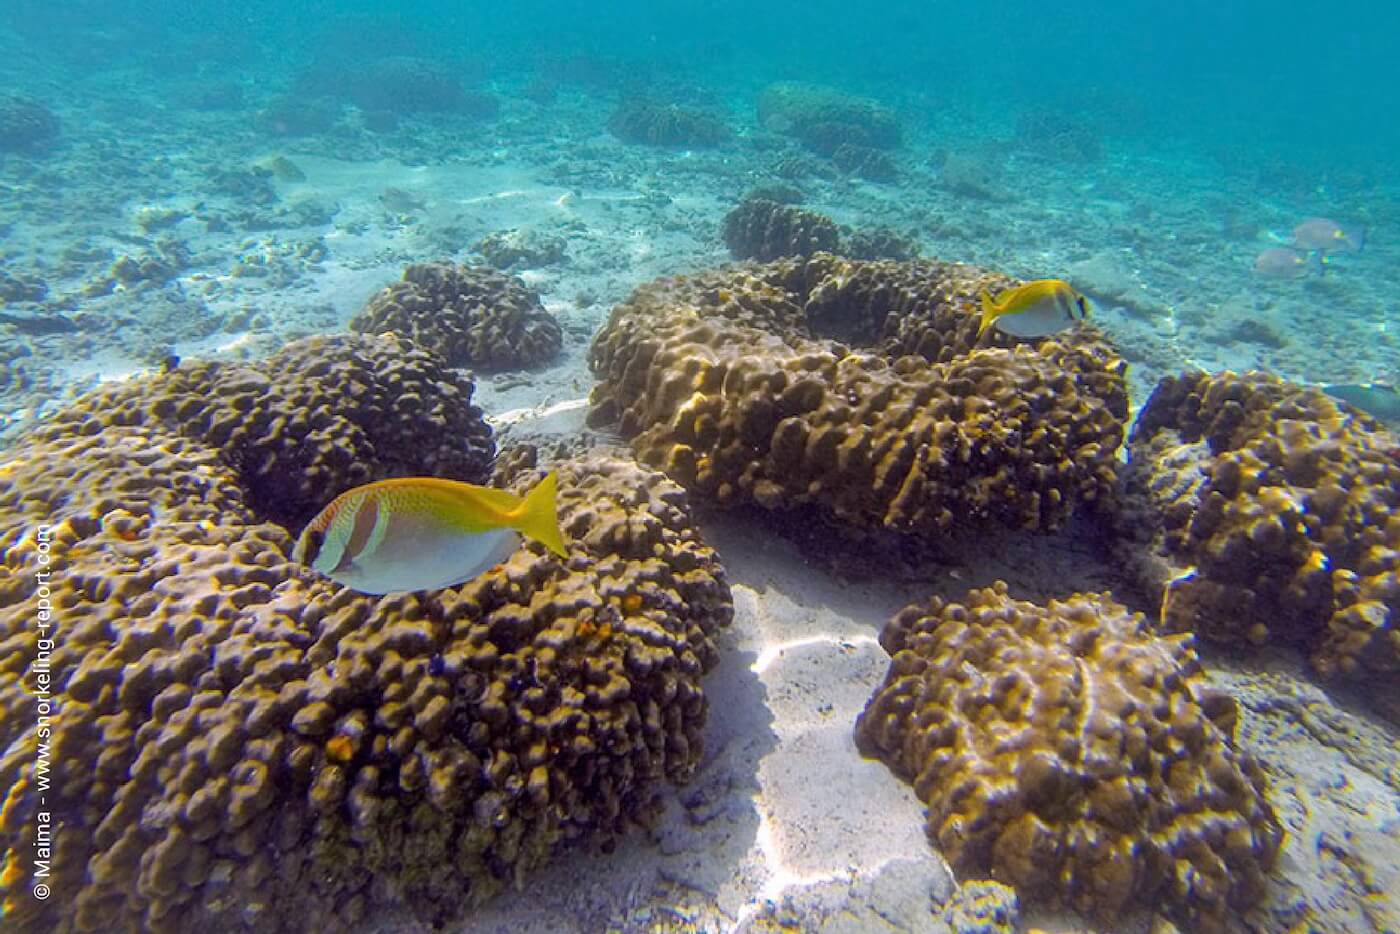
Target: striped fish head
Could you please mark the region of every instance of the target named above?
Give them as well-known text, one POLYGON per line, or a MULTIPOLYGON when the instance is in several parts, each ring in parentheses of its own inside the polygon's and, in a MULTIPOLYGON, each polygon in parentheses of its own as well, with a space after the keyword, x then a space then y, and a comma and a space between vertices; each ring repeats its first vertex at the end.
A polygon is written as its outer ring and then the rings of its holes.
POLYGON ((371 490, 360 488, 340 495, 307 524, 293 551, 294 560, 328 576, 346 567, 370 548, 374 533, 380 529, 382 515, 379 505, 379 497, 371 490))

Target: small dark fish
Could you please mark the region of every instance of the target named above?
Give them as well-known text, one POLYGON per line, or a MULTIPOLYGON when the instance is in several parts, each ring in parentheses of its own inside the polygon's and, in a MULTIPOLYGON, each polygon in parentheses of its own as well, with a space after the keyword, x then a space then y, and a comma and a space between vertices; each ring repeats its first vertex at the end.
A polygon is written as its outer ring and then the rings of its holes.
POLYGON ((1379 381, 1366 384, 1329 384, 1322 387, 1324 392, 1384 421, 1400 423, 1400 393, 1395 386, 1379 381))

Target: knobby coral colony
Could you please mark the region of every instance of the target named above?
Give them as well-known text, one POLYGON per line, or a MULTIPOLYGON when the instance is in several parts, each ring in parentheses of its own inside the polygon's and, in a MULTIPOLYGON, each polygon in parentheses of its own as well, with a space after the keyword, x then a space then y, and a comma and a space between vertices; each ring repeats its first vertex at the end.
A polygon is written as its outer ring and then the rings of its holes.
MULTIPOLYGON (((530 544, 503 566, 455 589, 429 594, 365 598, 291 563, 289 527, 269 517, 310 516, 343 487, 391 471, 482 478, 492 441, 470 401, 471 385, 430 354, 385 337, 300 341, 261 368, 196 366, 92 395, 16 448, 0 467, 0 716, 0 894, 6 931, 187 931, 198 927, 266 931, 349 929, 383 906, 405 905, 429 923, 444 923, 542 863, 562 841, 614 834, 648 813, 658 782, 687 778, 697 763, 707 706, 699 678, 715 661, 714 634, 733 612, 722 569, 693 528, 681 489, 631 461, 596 452, 557 463, 560 519, 571 548, 566 560, 530 544), (33 678, 45 674, 56 715, 36 723, 33 678), (64 897, 34 899, 36 857, 49 859, 47 883, 64 897), (52 765, 43 797, 35 769, 42 727, 52 765), (44 644, 34 623, 42 598, 59 622, 44 644), (41 566, 49 572, 45 591, 34 585, 41 566), (40 808, 63 819, 41 826, 40 808)), ((539 473, 515 455, 517 492, 537 483, 539 473)))
POLYGON ((747 198, 727 214, 724 223, 724 238, 731 255, 736 259, 774 260, 783 257, 807 257, 819 252, 838 252, 841 230, 831 219, 821 214, 761 198, 747 198))
POLYGON ((410 264, 399 281, 378 292, 351 322, 351 330, 367 333, 396 332, 443 356, 450 365, 497 369, 538 365, 552 360, 562 348, 562 331, 557 321, 542 305, 539 296, 516 278, 487 267, 458 266, 450 263, 410 264))
POLYGON ((1021 346, 997 333, 976 337, 975 296, 982 287, 1002 288, 1011 280, 975 267, 934 262, 861 262, 822 254, 654 281, 617 307, 591 349, 590 360, 599 382, 592 395, 592 424, 615 424, 642 461, 721 504, 751 502, 773 509, 809 505, 855 525, 925 535, 990 520, 1037 529, 1054 528, 1079 504, 1111 497, 1127 406, 1121 359, 1089 329, 1021 346))
POLYGON ((969 879, 990 877, 1014 885, 1023 896, 1064 903, 1110 923, 1135 904, 1164 904, 1193 930, 1212 933, 1259 897, 1282 840, 1282 828, 1264 796, 1265 775, 1252 758, 1232 744, 1237 705, 1231 697, 1207 688, 1189 636, 1156 636, 1143 617, 1100 595, 1077 594, 1044 607, 1009 599, 1005 585, 969 592, 964 605, 936 599, 901 611, 885 628, 879 641, 893 659, 886 678, 857 722, 857 746, 908 780, 928 807, 927 833, 960 874, 969 879))
POLYGON ((1400 467, 1395 460, 1397 437, 1376 421, 1313 388, 1302 387, 1265 374, 1194 374, 1162 380, 1143 411, 1133 432, 1129 481, 1136 498, 1145 499, 1158 541, 1179 572, 1166 586, 1162 620, 1169 629, 1195 632, 1217 641, 1286 642, 1304 649, 1322 676, 1393 676, 1400 668, 1400 467))
POLYGON ((726 142, 731 136, 729 128, 718 118, 703 111, 678 105, 636 100, 622 102, 609 119, 608 128, 613 135, 624 142, 656 146, 714 147, 726 142))

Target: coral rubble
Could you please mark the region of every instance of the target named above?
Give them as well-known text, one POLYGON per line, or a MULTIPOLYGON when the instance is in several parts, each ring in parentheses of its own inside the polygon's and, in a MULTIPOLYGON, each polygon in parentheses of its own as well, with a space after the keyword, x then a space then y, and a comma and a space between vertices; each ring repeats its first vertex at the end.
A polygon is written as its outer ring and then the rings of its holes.
POLYGON ((449 263, 413 264, 406 268, 400 282, 393 283, 372 297, 365 307, 350 323, 351 330, 370 333, 396 332, 445 357, 449 365, 496 369, 538 365, 552 360, 562 348, 562 329, 541 303, 538 295, 517 279, 486 266, 460 266, 449 263))
POLYGON ((591 349, 590 361, 600 381, 592 396, 591 424, 615 424, 644 462, 723 504, 751 502, 773 509, 812 505, 851 525, 926 535, 990 521, 1037 529, 1054 528, 1079 505, 1111 495, 1127 409, 1121 360, 1088 329, 1019 347, 1002 334, 976 335, 975 295, 1008 279, 974 267, 934 262, 858 262, 820 253, 811 258, 741 266, 647 283, 616 308, 591 349))
MULTIPOLYGON (((630 461, 597 451, 558 463, 560 519, 571 547, 566 560, 529 543, 502 566, 450 591, 371 598, 354 593, 291 563, 292 534, 260 509, 243 450, 336 451, 355 463, 304 487, 305 472, 285 463, 303 500, 285 504, 287 512, 312 514, 348 483, 393 471, 440 472, 441 440, 479 417, 440 360, 389 339, 342 338, 302 343, 269 370, 321 405, 275 408, 282 390, 265 372, 200 365, 92 398, 10 451, 0 471, 0 749, 0 894, 7 931, 280 931, 356 929, 378 910, 402 906, 432 926, 445 924, 527 873, 566 840, 612 836, 651 813, 658 784, 687 779, 698 762, 707 704, 699 678, 717 660, 712 637, 733 613, 722 567, 695 532, 680 488, 630 461), (47 884, 63 898, 34 899, 35 853, 52 852, 47 884), (42 741, 52 760, 42 799, 35 762, 42 741), (358 421, 365 416, 387 423, 366 447, 358 421), (56 622, 40 636, 41 610, 56 622), (45 826, 40 810, 63 818, 45 826)), ((516 490, 540 475, 516 456, 516 490)))
POLYGON ((1011 599, 1002 583, 969 593, 963 605, 936 599, 900 611, 879 638, 893 659, 886 678, 857 722, 856 739, 863 754, 878 757, 911 783, 928 808, 926 831, 964 878, 992 878, 1014 886, 1024 899, 1057 901, 1110 922, 1134 904, 1165 904, 1196 931, 1223 931, 1227 919, 1259 899, 1282 840, 1282 828, 1266 799, 1264 771, 1233 739, 1237 705, 1229 695, 1207 688, 1189 636, 1156 636, 1143 617, 1100 595, 1077 594, 1044 607, 1011 599))
POLYGON ((513 268, 538 267, 560 263, 567 260, 566 245, 564 238, 531 228, 513 228, 490 233, 473 244, 471 249, 482 256, 489 263, 499 269, 506 270, 513 268))
POLYGON ((1223 642, 1292 643, 1307 651, 1321 675, 1357 677, 1400 672, 1400 472, 1396 436, 1374 420, 1321 392, 1260 373, 1227 374, 1194 373, 1163 379, 1144 408, 1132 435, 1128 484, 1129 529, 1168 559, 1148 573, 1148 584, 1164 589, 1164 625, 1223 642))

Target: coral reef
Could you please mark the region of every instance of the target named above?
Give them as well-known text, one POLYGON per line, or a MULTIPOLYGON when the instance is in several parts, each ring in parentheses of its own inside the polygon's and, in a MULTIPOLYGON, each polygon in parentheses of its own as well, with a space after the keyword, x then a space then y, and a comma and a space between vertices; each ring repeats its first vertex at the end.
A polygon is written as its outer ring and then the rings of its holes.
POLYGON ((449 365, 496 369, 536 365, 552 360, 562 348, 562 330, 552 315, 543 307, 537 294, 515 278, 488 267, 435 263, 409 265, 399 281, 378 292, 349 324, 352 330, 372 333, 397 332, 445 357, 449 365))
POLYGON ((455 113, 478 118, 494 117, 499 109, 499 103, 493 96, 480 92, 469 92, 463 88, 457 71, 443 63, 407 56, 391 56, 371 61, 351 70, 330 69, 319 81, 313 75, 312 84, 333 95, 344 95, 364 112, 403 116, 422 113, 455 113))
POLYGON ((1015 140, 1022 147, 1048 157, 1070 162, 1089 163, 1098 161, 1102 156, 1102 145, 1098 131, 1089 123, 1080 117, 1058 110, 1037 109, 1024 112, 1018 116, 1015 128, 1015 140))
POLYGON ((832 152, 832 163, 842 172, 872 181, 887 183, 898 181, 898 169, 889 155, 878 149, 868 146, 843 143, 832 152))
POLYGON ((704 111, 676 104, 664 104, 651 101, 634 99, 622 102, 609 118, 607 125, 609 132, 620 140, 629 143, 668 147, 710 147, 722 144, 730 138, 730 130, 721 119, 704 111))
POLYGON ((888 675, 857 722, 856 741, 863 754, 879 757, 912 785, 928 806, 927 833, 958 872, 968 878, 990 877, 1014 886, 1024 899, 1062 902, 1109 922, 1135 904, 1165 904, 1195 931, 1221 931, 1230 917, 1259 900, 1284 833, 1265 797, 1264 771, 1233 742, 1237 704, 1229 695, 1207 688, 1189 636, 1156 637, 1143 617, 1100 595, 1077 594, 1044 607, 1012 600, 1000 583, 968 594, 965 605, 935 599, 900 611, 879 637, 892 660, 888 675))
POLYGON ((742 202, 724 218, 724 239, 733 258, 766 261, 789 256, 808 256, 821 251, 831 252, 837 250, 841 232, 834 221, 824 215, 761 198, 751 198, 742 202))
POLYGON ((0 302, 7 304, 15 304, 27 302, 41 302, 47 297, 49 289, 48 284, 42 279, 35 276, 27 276, 22 273, 14 275, 0 267, 0 302))
POLYGON ((934 161, 939 171, 939 181, 942 187, 959 196, 986 201, 1005 201, 1010 200, 1003 184, 999 181, 991 159, 958 152, 940 153, 934 161))
POLYGON ((49 151, 58 140, 60 129, 58 118, 44 105, 36 101, 14 95, 0 94, 0 153, 6 152, 40 154, 49 151))
POLYGON ((1002 345, 977 349, 975 295, 1010 280, 974 267, 934 262, 866 264, 820 253, 809 259, 743 266, 647 283, 616 308, 589 353, 599 383, 592 395, 591 425, 615 424, 644 462, 722 503, 754 502, 770 509, 814 505, 849 525, 925 535, 990 521, 1032 528, 1054 528, 1080 504, 1111 496, 1127 408, 1122 361, 1088 329, 1020 347, 1001 334, 987 334, 981 340, 1002 345))
POLYGON ((319 100, 310 100, 297 95, 284 95, 273 100, 257 114, 256 121, 259 127, 277 136, 293 137, 314 135, 327 132, 333 128, 339 117, 339 109, 319 100))
POLYGON ((35 438, 55 442, 72 436, 98 437, 119 427, 142 426, 190 439, 222 452, 224 466, 235 473, 247 501, 263 515, 297 528, 315 513, 325 493, 388 477, 421 473, 467 480, 482 480, 494 453, 493 437, 479 410, 471 405, 472 381, 449 371, 435 355, 391 337, 343 336, 301 339, 257 364, 190 363, 141 380, 109 384, 57 414, 35 432, 35 438))
POLYGON ((954 934, 1012 934, 1017 931, 1020 912, 1019 900, 1013 888, 991 880, 972 880, 960 886, 955 895, 944 907, 941 913, 943 921, 954 934))
POLYGON ((1359 677, 1400 672, 1400 465, 1395 458, 1400 439, 1377 422, 1317 389, 1299 386, 1262 373, 1226 374, 1193 373, 1162 380, 1148 401, 1133 432, 1125 502, 1132 507, 1120 524, 1167 558, 1166 563, 1139 562, 1148 586, 1164 589, 1164 625, 1224 642, 1291 643, 1305 650, 1321 675, 1359 677))
POLYGON ((784 182, 774 182, 758 186, 746 193, 740 201, 759 200, 765 200, 774 202, 784 205, 794 205, 801 204, 805 199, 802 190, 795 186, 784 182))
POLYGON ((541 267, 566 261, 566 243, 563 238, 531 229, 512 228, 507 230, 492 232, 472 245, 472 250, 478 253, 492 265, 503 270, 519 267, 541 267))
POLYGON ((840 254, 849 258, 860 260, 888 260, 905 261, 917 258, 921 252, 916 237, 883 226, 870 228, 842 228, 840 254))
MULTIPOLYGON (((699 678, 717 659, 712 637, 733 613, 722 569, 692 528, 681 489, 628 460, 597 451, 559 464, 559 510, 571 553, 565 560, 527 544, 502 566, 452 591, 369 599, 291 564, 292 536, 258 509, 236 446, 217 438, 224 389, 247 408, 280 389, 261 372, 228 373, 203 365, 86 402, 10 452, 0 471, 0 749, 0 890, 6 931, 251 931, 356 930, 383 908, 405 907, 430 926, 448 923, 538 865, 564 841, 611 837, 650 815, 659 783, 686 780, 698 762, 707 704, 699 678), (42 826, 51 890, 60 896, 41 902, 31 895, 42 826), (34 763, 42 740, 53 762, 42 797, 34 763), (63 816, 43 826, 39 810, 63 816)), ((271 371, 305 390, 320 385, 326 405, 231 424, 255 450, 303 443, 366 459, 315 486, 289 512, 312 514, 356 476, 440 471, 438 440, 478 417, 439 360, 386 339, 345 338, 304 345, 271 371), (361 447, 358 422, 377 398, 385 443, 361 447)), ((517 490, 536 481, 528 458, 514 457, 517 490)))
POLYGON ((842 144, 887 149, 898 145, 902 133, 892 110, 872 100, 850 95, 832 88, 797 82, 778 82, 765 87, 758 96, 757 111, 759 123, 771 130, 792 135, 819 154, 832 156, 842 144))
POLYGON ((832 180, 839 178, 839 174, 829 162, 799 153, 789 153, 775 160, 770 169, 773 175, 783 179, 798 180, 813 178, 832 180))

